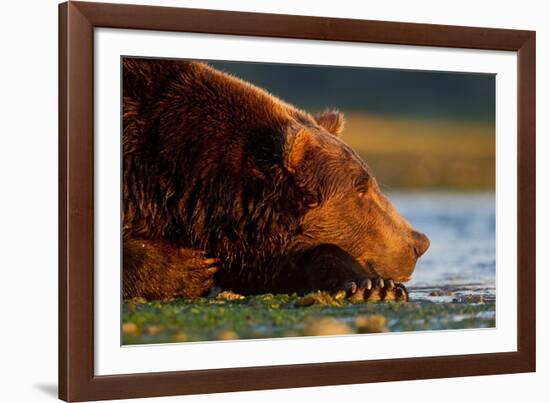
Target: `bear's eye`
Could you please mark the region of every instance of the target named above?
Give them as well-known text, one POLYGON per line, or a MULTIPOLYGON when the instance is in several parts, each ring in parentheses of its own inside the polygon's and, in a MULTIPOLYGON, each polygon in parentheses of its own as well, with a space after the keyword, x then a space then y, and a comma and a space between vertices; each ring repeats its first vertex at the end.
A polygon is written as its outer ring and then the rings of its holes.
POLYGON ((356 190, 360 196, 361 196, 367 193, 369 188, 369 180, 368 176, 362 176, 356 180, 355 185, 356 190))
POLYGON ((312 195, 305 195, 303 201, 304 199, 304 203, 307 207, 312 208, 317 207, 319 204, 318 200, 312 195))

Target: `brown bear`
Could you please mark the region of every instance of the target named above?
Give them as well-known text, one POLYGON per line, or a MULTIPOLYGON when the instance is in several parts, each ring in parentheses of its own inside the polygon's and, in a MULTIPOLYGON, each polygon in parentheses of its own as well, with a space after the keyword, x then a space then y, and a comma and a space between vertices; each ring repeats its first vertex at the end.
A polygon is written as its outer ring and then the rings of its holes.
POLYGON ((244 294, 269 293, 304 293, 316 290, 344 290, 354 299, 404 300, 408 297, 401 283, 410 278, 417 260, 429 247, 428 238, 411 227, 381 192, 369 167, 340 137, 344 124, 343 115, 335 110, 313 116, 278 99, 262 89, 200 62, 133 58, 123 58, 123 298, 140 296, 150 299, 204 296, 212 286, 244 294))

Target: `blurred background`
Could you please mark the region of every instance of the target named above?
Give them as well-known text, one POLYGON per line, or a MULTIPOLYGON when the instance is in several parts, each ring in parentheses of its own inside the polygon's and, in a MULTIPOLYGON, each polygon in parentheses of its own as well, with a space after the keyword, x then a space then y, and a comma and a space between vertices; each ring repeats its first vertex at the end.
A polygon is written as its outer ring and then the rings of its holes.
POLYGON ((267 90, 274 95, 311 113, 319 112, 327 108, 336 108, 345 113, 347 124, 342 138, 357 151, 373 170, 383 189, 425 190, 430 189, 470 191, 475 190, 494 190, 495 181, 495 75, 341 67, 208 61, 212 66, 241 78, 267 90))

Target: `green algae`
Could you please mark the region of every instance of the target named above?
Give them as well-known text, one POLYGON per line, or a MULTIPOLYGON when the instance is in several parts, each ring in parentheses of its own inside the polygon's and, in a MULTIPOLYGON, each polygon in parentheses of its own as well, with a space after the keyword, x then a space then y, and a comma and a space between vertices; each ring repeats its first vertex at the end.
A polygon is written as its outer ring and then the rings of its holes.
POLYGON ((122 332, 124 345, 160 343, 289 337, 348 333, 367 333, 383 331, 397 332, 478 328, 495 328, 495 303, 433 302, 425 301, 401 303, 382 302, 378 303, 352 302, 339 295, 333 296, 323 293, 314 293, 307 296, 268 294, 231 299, 208 298, 192 299, 179 299, 168 301, 146 301, 142 299, 125 300, 122 307, 122 332))

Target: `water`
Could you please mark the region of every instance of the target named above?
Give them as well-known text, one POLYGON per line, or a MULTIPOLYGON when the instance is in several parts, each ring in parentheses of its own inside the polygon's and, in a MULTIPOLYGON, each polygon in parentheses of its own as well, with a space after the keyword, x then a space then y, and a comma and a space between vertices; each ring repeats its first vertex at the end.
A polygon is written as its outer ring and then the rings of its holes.
POLYGON ((477 302, 482 300, 495 301, 495 199, 493 193, 397 193, 388 195, 402 215, 408 219, 416 229, 427 234, 431 242, 431 246, 424 256, 419 260, 411 281, 407 283, 410 293, 411 300, 452 301, 477 302))

